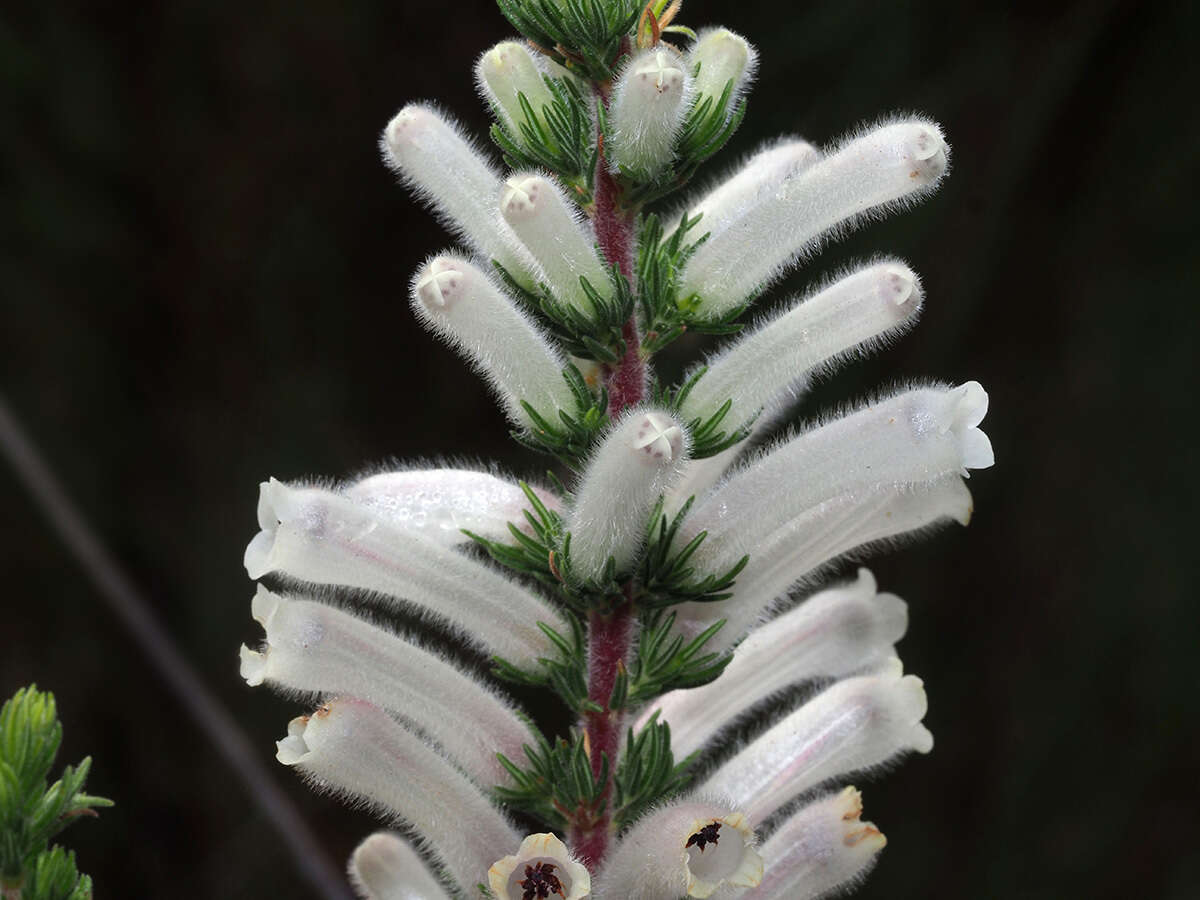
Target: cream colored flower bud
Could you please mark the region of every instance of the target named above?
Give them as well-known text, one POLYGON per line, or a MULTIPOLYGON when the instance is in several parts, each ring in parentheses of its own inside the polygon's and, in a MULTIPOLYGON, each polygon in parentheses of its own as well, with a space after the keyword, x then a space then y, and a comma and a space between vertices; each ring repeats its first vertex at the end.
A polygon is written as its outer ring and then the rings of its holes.
POLYGON ((752 78, 757 64, 757 51, 745 38, 725 28, 716 28, 702 32, 689 52, 688 61, 692 66, 697 105, 710 98, 713 105, 719 101, 728 83, 733 82, 726 110, 732 108, 752 78))
POLYGON ((521 125, 531 125, 519 101, 519 95, 523 95, 534 115, 541 118, 543 108, 553 103, 553 96, 543 80, 543 75, 531 53, 524 44, 514 41, 503 41, 482 54, 476 65, 476 74, 480 92, 496 109, 507 127, 517 139, 522 137, 521 125))
POLYGON ((635 54, 628 62, 615 84, 609 116, 611 135, 605 149, 614 170, 626 172, 638 178, 651 178, 674 159, 674 145, 692 99, 692 80, 687 71, 687 65, 677 52, 664 44, 635 54))

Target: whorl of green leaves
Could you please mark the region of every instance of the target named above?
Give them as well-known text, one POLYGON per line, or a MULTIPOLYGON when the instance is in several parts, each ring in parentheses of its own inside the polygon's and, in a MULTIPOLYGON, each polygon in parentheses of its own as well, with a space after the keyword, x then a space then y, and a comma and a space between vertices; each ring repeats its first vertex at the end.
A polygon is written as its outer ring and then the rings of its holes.
POLYGON ((0 887, 25 900, 84 900, 92 895, 91 879, 77 872, 73 855, 59 847, 49 848, 49 841, 79 818, 94 814, 94 808, 112 806, 112 801, 84 793, 84 786, 92 761, 85 757, 76 767, 66 766, 57 782, 47 783, 62 739, 62 729, 57 717, 54 696, 31 687, 19 689, 0 709, 0 887))

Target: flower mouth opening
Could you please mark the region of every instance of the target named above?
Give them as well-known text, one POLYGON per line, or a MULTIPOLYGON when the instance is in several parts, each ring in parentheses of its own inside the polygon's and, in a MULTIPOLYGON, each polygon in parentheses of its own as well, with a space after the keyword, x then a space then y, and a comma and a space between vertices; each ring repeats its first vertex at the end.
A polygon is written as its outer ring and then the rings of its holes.
POLYGON ((749 888, 760 883, 763 871, 762 859, 753 847, 753 833, 743 815, 735 814, 707 821, 698 820, 684 845, 685 863, 688 879, 688 897, 708 898, 725 884, 749 888))

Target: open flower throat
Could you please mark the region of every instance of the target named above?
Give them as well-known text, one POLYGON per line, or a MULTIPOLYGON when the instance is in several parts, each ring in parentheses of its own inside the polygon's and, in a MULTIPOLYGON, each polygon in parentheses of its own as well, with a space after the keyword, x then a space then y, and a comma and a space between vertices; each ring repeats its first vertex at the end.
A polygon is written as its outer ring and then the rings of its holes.
POLYGON ((343 482, 264 480, 244 567, 260 585, 249 607, 264 636, 239 654, 244 680, 322 701, 318 713, 293 719, 276 755, 316 786, 370 807, 416 839, 380 831, 358 846, 349 872, 368 900, 460 900, 486 892, 495 900, 675 900, 680 897, 813 900, 861 880, 885 843, 844 778, 932 748, 923 684, 896 657, 909 609, 863 568, 820 590, 818 578, 846 559, 971 517, 975 505, 964 479, 994 462, 983 424, 989 397, 979 382, 909 384, 769 439, 813 380, 905 333, 934 301, 906 261, 880 256, 851 266, 745 325, 747 307, 831 239, 934 192, 949 167, 949 148, 939 124, 912 114, 882 120, 822 147, 793 136, 766 143, 702 189, 664 207, 653 205, 690 180, 742 122, 758 53, 744 37, 721 27, 694 31, 680 24, 680 0, 499 0, 521 37, 490 48, 475 65, 503 169, 433 103, 409 102, 388 123, 379 142, 386 163, 452 233, 456 243, 419 264, 407 287, 412 314, 483 376, 520 443, 560 463, 570 482, 525 483, 482 464, 398 467, 343 482), (654 370, 655 354, 688 332, 729 337, 670 386, 654 370), (542 730, 505 689, 512 683, 555 691, 570 716, 542 730), (801 704, 770 703, 803 683, 823 687, 801 704), (749 714, 763 720, 748 744, 728 745, 749 714))

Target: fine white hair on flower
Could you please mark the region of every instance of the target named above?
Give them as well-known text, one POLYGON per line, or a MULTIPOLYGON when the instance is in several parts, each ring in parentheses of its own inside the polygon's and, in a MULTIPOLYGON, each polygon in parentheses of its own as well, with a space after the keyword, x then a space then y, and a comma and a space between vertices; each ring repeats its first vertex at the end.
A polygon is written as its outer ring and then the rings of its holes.
POLYGON ((698 106, 707 101, 714 106, 719 103, 728 85, 729 91, 723 113, 729 115, 748 89, 756 73, 758 61, 758 51, 742 36, 726 28, 717 27, 701 30, 687 55, 687 63, 693 75, 694 103, 698 106))
POLYGON ((577 309, 588 316, 595 313, 593 301, 582 287, 581 279, 585 279, 593 290, 604 300, 612 299, 613 287, 606 267, 596 252, 591 226, 582 219, 576 205, 569 200, 556 180, 539 172, 519 172, 510 176, 499 189, 498 201, 501 215, 544 271, 545 282, 557 300, 577 309))
POLYGON ((499 215, 496 200, 502 180, 499 174, 451 118, 430 104, 411 103, 399 111, 388 124, 380 140, 380 147, 385 163, 402 178, 407 187, 424 203, 432 209, 446 228, 484 256, 498 261, 518 280, 528 285, 535 284, 539 276, 535 263, 499 215))
POLYGON ((535 422, 523 404, 529 405, 550 421, 557 421, 561 412, 574 413, 576 401, 563 375, 566 363, 558 349, 527 313, 517 307, 488 274, 463 257, 441 253, 419 268, 412 279, 410 295, 412 308, 422 323, 470 361, 490 384, 513 422, 524 428, 532 427, 535 422))
POLYGON ((827 780, 883 764, 905 752, 929 753, 934 740, 922 722, 928 706, 921 679, 903 673, 899 659, 894 659, 876 674, 845 679, 832 685, 752 741, 719 768, 697 789, 704 794, 730 797, 756 827, 790 801, 827 780))
POLYGON ((989 440, 979 426, 987 412, 987 394, 976 381, 953 387, 933 386, 904 391, 863 406, 850 413, 778 443, 731 474, 693 509, 682 532, 687 540, 704 530, 710 535, 696 555, 695 563, 719 572, 750 552, 759 554, 763 546, 822 503, 855 492, 861 493, 905 485, 933 484, 942 478, 993 465, 994 458, 989 440))
MULTIPOLYGON (((509 522, 527 532, 528 525, 521 516, 530 503, 522 487, 514 480, 486 471, 458 467, 414 468, 375 472, 343 486, 342 493, 376 512, 398 526, 413 531, 447 546, 470 544, 466 531, 490 540, 510 539, 509 522)), ((537 485, 527 485, 543 505, 557 513, 562 503, 554 492, 537 485)))
POLYGON ((406 823, 424 848, 463 890, 471 890, 499 852, 520 842, 519 832, 476 785, 439 754, 380 709, 357 698, 343 697, 328 702, 311 715, 298 717, 289 723, 287 736, 277 743, 277 760, 298 769, 316 788, 342 794, 406 823))
POLYGON ((972 496, 959 476, 951 475, 928 484, 903 484, 850 492, 820 503, 775 533, 755 558, 761 563, 740 574, 729 599, 715 603, 684 602, 677 607, 676 629, 690 639, 721 619, 726 623, 706 647, 711 652, 725 650, 737 643, 752 627, 780 605, 782 597, 816 583, 832 562, 847 553, 859 559, 869 552, 913 538, 953 522, 967 525, 972 509, 972 496))
POLYGON ((275 572, 301 582, 340 586, 371 592, 396 603, 405 603, 456 629, 464 641, 491 654, 498 654, 520 665, 530 666, 551 650, 551 643, 539 626, 541 622, 565 634, 570 630, 561 613, 540 596, 492 566, 399 527, 357 502, 328 489, 289 486, 273 479, 261 485, 258 515, 261 530, 247 546, 244 563, 253 580, 275 572))
POLYGON ((733 224, 703 244, 689 260, 681 278, 680 297, 699 297, 701 314, 716 319, 745 303, 758 289, 776 279, 817 248, 821 241, 862 221, 906 204, 935 189, 947 169, 949 150, 939 125, 924 118, 893 121, 856 135, 771 194, 748 206, 733 224))
POLYGON ((418 853, 402 838, 392 832, 376 832, 364 840, 353 852, 348 867, 350 880, 364 900, 451 900, 450 896, 424 863, 418 853))
POLYGON ((733 401, 723 425, 732 430, 743 426, 780 395, 792 391, 794 384, 811 376, 812 371, 856 350, 862 352, 911 327, 923 302, 919 277, 900 260, 881 260, 844 275, 775 316, 766 319, 696 367, 684 379, 705 370, 682 404, 683 417, 707 419, 726 401, 733 401))
POLYGON ((855 581, 818 592, 797 607, 757 628, 742 642, 720 678, 702 687, 671 691, 649 704, 639 717, 634 729, 640 731, 655 714, 671 726, 671 746, 676 758, 684 758, 708 744, 723 729, 761 708, 762 701, 791 686, 812 679, 837 678, 878 666, 894 655, 894 646, 907 629, 907 608, 904 601, 892 594, 878 593, 874 576, 861 568, 855 581))
POLYGON ((632 55, 627 59, 614 85, 609 117, 611 133, 607 146, 608 159, 614 171, 621 171, 650 178, 671 162, 675 155, 674 145, 693 99, 693 82, 688 65, 677 51, 664 43, 632 55))
POLYGON ((433 652, 344 611, 316 601, 275 594, 260 586, 252 604, 252 615, 265 631, 264 645, 258 650, 241 647, 241 674, 252 687, 265 682, 287 692, 306 695, 355 695, 406 718, 437 742, 464 771, 484 787, 506 781, 506 771, 497 759, 497 752, 519 759, 524 744, 536 741, 515 707, 477 678, 433 652))
POLYGON ((679 226, 685 213, 689 218, 702 217, 689 238, 693 240, 705 234, 712 235, 718 234, 764 194, 777 192, 784 181, 801 173, 820 159, 820 151, 807 141, 794 137, 786 137, 769 141, 721 177, 713 181, 710 188, 698 199, 693 199, 668 218, 669 224, 665 230, 665 237, 670 237, 679 226))
POLYGON ((690 454, 690 437, 682 422, 665 409, 636 408, 626 412, 608 433, 589 461, 564 520, 564 529, 571 537, 569 556, 572 574, 582 582, 599 579, 612 558, 617 572, 627 572, 640 551, 651 511, 659 497, 679 475, 690 454))

